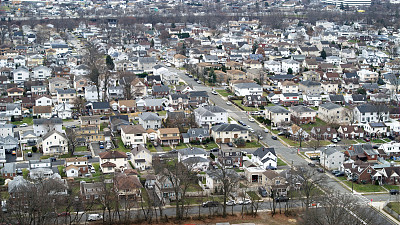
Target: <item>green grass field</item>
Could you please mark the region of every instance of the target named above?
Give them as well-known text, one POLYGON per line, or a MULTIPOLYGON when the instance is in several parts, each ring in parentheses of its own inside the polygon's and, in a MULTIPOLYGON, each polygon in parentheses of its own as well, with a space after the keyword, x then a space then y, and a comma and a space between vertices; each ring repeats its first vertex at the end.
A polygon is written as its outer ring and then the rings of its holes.
POLYGON ((229 91, 223 90, 216 90, 216 92, 220 94, 220 95, 224 97, 229 97, 227 96, 232 95, 234 94, 227 92, 229 91))

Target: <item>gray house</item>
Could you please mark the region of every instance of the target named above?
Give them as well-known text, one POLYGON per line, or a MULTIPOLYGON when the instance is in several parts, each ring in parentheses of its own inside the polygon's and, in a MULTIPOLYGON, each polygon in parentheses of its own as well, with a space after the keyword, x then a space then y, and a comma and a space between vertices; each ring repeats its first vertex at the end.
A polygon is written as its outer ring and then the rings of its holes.
POLYGON ((144 112, 139 115, 139 124, 143 126, 143 128, 147 129, 151 128, 150 129, 158 130, 157 129, 161 128, 161 119, 157 114, 150 112, 144 112))

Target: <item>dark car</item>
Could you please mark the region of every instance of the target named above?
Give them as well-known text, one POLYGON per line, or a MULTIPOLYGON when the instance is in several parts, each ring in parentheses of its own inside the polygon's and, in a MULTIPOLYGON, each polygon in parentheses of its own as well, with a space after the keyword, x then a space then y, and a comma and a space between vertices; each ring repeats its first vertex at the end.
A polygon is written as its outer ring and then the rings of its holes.
POLYGON ((60 214, 59 212, 57 216, 59 217, 70 216, 70 213, 68 212, 61 212, 60 214))
POLYGON ((313 163, 308 163, 309 166, 314 167, 317 165, 313 163))
POLYGON ((227 144, 229 147, 233 147, 233 143, 232 142, 228 142, 227 144))
POLYGON ((279 139, 275 136, 271 136, 271 139, 275 140, 279 139))
POLYGON ((84 156, 88 159, 92 159, 92 157, 93 156, 89 155, 84 156))
POLYGON ((219 148, 214 148, 209 151, 211 152, 219 152, 219 148))
POLYGON ((194 78, 194 81, 198 81, 198 79, 196 78, 194 78))
POLYGON ((280 196, 274 199, 276 200, 274 201, 279 202, 286 202, 290 199, 288 197, 284 196, 280 196))
POLYGON ((317 168, 317 171, 321 173, 324 173, 325 171, 325 170, 321 168, 317 168))
POLYGON ((331 172, 334 176, 335 174, 341 172, 338 170, 332 170, 331 172))
POLYGON ((259 194, 263 197, 267 197, 268 196, 265 188, 261 186, 258 188, 258 190, 259 194))
POLYGON ((213 201, 207 201, 209 202, 204 202, 202 205, 202 207, 217 207, 219 204, 219 202, 213 201))
POLYGON ((335 174, 336 177, 340 177, 345 175, 345 173, 343 172, 339 172, 335 174))
POLYGON ((28 152, 27 155, 28 157, 32 157, 32 152, 28 152))
POLYGON ((400 192, 400 191, 395 189, 391 189, 390 192, 391 195, 398 195, 400 192))
POLYGON ((56 158, 55 157, 51 157, 49 158, 51 162, 55 162, 56 160, 56 158))

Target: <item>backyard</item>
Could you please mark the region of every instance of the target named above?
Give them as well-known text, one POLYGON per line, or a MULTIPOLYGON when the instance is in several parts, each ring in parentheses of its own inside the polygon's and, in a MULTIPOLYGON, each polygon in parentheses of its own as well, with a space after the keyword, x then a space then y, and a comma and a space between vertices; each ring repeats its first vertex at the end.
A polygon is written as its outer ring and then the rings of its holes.
POLYGON ((157 151, 153 144, 151 143, 147 143, 147 149, 151 152, 157 152, 157 151))
POLYGON ((316 122, 311 124, 304 124, 300 126, 305 131, 308 133, 310 133, 311 129, 314 127, 324 126, 327 125, 326 122, 325 122, 318 118, 316 118, 316 122))
POLYGON ((117 140, 118 148, 114 149, 117 151, 130 152, 130 149, 125 148, 125 147, 122 141, 121 137, 117 137, 117 140))
POLYGON ((88 150, 86 146, 79 146, 75 148, 75 152, 80 152, 87 151, 88 150))
POLYGON ((259 109, 254 107, 249 107, 242 105, 242 100, 233 100, 233 102, 239 106, 241 108, 246 111, 259 111, 259 109))
POLYGON ((24 117, 22 121, 15 121, 11 123, 14 125, 22 125, 23 123, 27 123, 29 125, 33 125, 33 117, 24 117))

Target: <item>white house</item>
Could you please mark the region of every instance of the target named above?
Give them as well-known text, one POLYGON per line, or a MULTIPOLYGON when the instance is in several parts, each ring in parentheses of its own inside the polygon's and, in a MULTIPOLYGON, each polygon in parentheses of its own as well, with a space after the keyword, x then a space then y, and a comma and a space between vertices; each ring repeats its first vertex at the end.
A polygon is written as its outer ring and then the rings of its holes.
POLYGON ((55 130, 53 130, 44 135, 43 137, 42 146, 43 154, 46 155, 58 154, 60 155, 68 153, 68 141, 67 137, 63 134, 55 130))
POLYGON ((139 124, 143 126, 143 128, 148 129, 150 128, 156 130, 160 128, 161 128, 161 119, 157 114, 150 112, 144 112, 139 115, 139 124))
POLYGON ((282 69, 281 68, 281 64, 278 62, 273 60, 269 60, 264 63, 264 68, 265 68, 270 72, 276 73, 280 73, 282 69))
POLYGON ((277 167, 277 157, 274 148, 267 148, 263 146, 259 148, 252 154, 251 161, 256 164, 260 167, 264 169, 276 169, 277 167))
POLYGON ((282 82, 278 82, 278 87, 281 91, 281 93, 298 93, 299 89, 298 90, 298 85, 292 81, 280 81, 282 82))
POLYGON ((291 116, 291 112, 288 110, 281 106, 271 106, 265 108, 265 118, 271 121, 271 124, 276 127, 282 124, 289 123, 290 121, 291 116))
POLYGON ((394 142, 392 142, 388 143, 380 144, 379 149, 382 149, 387 155, 388 156, 398 155, 400 152, 400 143, 394 142))
POLYGON ((144 170, 152 167, 152 156, 151 152, 142 146, 140 145, 136 146, 138 147, 132 149, 131 152, 131 159, 130 159, 135 168, 140 170, 144 170))
POLYGON ((384 105, 378 105, 365 104, 357 106, 353 110, 353 114, 355 118, 355 120, 359 123, 381 122, 385 122, 389 120, 389 108, 384 105))
POLYGON ((351 115, 350 110, 346 108, 336 104, 329 102, 322 104, 319 106, 318 113, 318 117, 322 120, 329 123, 344 124, 348 124, 350 120, 351 115))
POLYGON ((190 147, 192 148, 188 148, 180 149, 178 151, 178 161, 182 161, 187 159, 189 158, 198 157, 205 158, 205 160, 208 156, 207 152, 204 149, 195 147, 190 147))
POLYGON ((240 96, 255 95, 259 95, 261 96, 263 92, 263 90, 261 86, 255 83, 240 83, 234 85, 234 89, 235 95, 240 96))
POLYGON ((146 130, 141 126, 143 125, 121 125, 121 138, 124 145, 133 147, 137 147, 137 145, 145 145, 147 141, 147 134, 146 130))
POLYGON ((57 115, 59 118, 63 119, 67 119, 72 118, 72 114, 73 110, 72 111, 73 105, 71 104, 63 103, 61 104, 55 105, 55 107, 53 109, 53 115, 57 115))
POLYGON ((29 70, 23 67, 20 67, 12 71, 13 74, 13 78, 15 83, 24 82, 29 80, 29 74, 30 76, 29 70))
POLYGON ((48 78, 51 77, 52 73, 52 70, 49 68, 45 66, 38 66, 34 68, 33 67, 32 74, 32 78, 39 80, 43 80, 48 78))
POLYGON ((65 168, 65 172, 67 177, 78 177, 79 175, 79 169, 78 167, 73 165, 70 165, 65 168))
POLYGON ((46 96, 40 96, 42 97, 38 97, 35 101, 35 105, 38 106, 52 106, 52 101, 53 103, 52 99, 46 96))
POLYGON ((127 168, 128 164, 128 158, 125 152, 113 151, 108 151, 100 153, 99 154, 99 159, 101 171, 106 174, 109 173, 113 173, 118 170, 122 171, 127 168))
POLYGON ((35 119, 33 120, 33 124, 34 132, 36 136, 42 136, 46 134, 50 131, 55 130, 61 133, 63 133, 62 127, 62 123, 63 123, 61 118, 52 118, 48 119, 35 119))
POLYGON ((385 123, 381 122, 375 122, 373 123, 368 123, 364 125, 364 129, 365 133, 369 134, 370 136, 375 137, 384 135, 388 135, 388 128, 385 123))
POLYGON ((377 72, 373 72, 368 70, 363 69, 359 71, 357 71, 357 74, 359 77, 360 82, 368 82, 366 81, 372 82, 376 82, 378 78, 379 74, 377 72))
POLYGON ((340 168, 343 163, 345 159, 345 157, 344 153, 333 147, 325 147, 322 149, 320 149, 321 153, 320 158, 320 164, 329 170, 336 169, 340 168))
POLYGON ((14 137, 13 125, 11 124, 0 124, 0 135, 1 137, 5 137, 9 136, 14 137))
POLYGON ((298 73, 300 70, 300 63, 297 61, 290 59, 286 59, 282 61, 282 67, 281 69, 283 73, 287 73, 289 69, 292 69, 293 74, 294 73, 298 73))
POLYGON ((226 110, 221 107, 217 106, 204 106, 198 108, 194 110, 195 120, 199 127, 200 126, 205 126, 209 125, 210 126, 217 123, 227 123, 228 121, 228 114, 226 110))
POLYGON ((88 101, 95 102, 99 100, 99 95, 97 90, 97 86, 93 85, 91 86, 87 86, 85 89, 85 99, 88 101))

